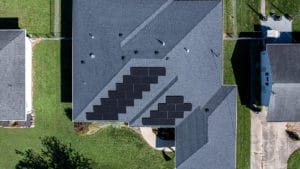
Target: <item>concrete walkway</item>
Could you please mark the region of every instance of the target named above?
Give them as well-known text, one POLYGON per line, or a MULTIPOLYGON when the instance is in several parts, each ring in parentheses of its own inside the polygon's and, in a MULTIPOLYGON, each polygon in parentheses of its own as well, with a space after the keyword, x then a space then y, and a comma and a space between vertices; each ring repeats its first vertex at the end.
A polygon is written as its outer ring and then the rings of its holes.
POLYGON ((60 13, 59 15, 60 9, 60 0, 54 0, 54 37, 58 37, 58 35, 60 28, 60 13))
MULTIPOLYGON (((153 148, 157 150, 163 150, 167 152, 171 152, 175 151, 175 147, 157 147, 157 142, 158 142, 157 138, 158 139, 154 133, 153 134, 152 128, 148 127, 140 127, 141 134, 145 141, 153 148)), ((162 142, 160 143, 165 144, 167 145, 174 141, 172 141, 160 140, 159 138, 159 142, 162 142), (163 141, 164 143, 162 143, 163 141)))
POLYGON ((266 16, 266 11, 265 13, 266 9, 265 11, 266 7, 266 5, 265 0, 261 0, 261 10, 260 10, 262 15, 265 16, 266 16))
POLYGON ((265 109, 259 114, 251 113, 251 169, 287 169, 287 161, 290 155, 296 150, 300 148, 300 142, 291 140, 287 135, 285 131, 286 129, 287 122, 266 122, 267 109, 265 109))

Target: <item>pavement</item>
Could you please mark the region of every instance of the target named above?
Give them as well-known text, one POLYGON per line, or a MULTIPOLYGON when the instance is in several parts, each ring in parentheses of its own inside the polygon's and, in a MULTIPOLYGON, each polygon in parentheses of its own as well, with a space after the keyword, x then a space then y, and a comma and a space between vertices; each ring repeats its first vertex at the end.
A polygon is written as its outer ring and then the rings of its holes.
POLYGON ((292 22, 287 19, 283 16, 282 15, 282 19, 279 21, 275 21, 272 17, 268 17, 267 21, 261 21, 262 29, 263 32, 265 32, 268 30, 276 30, 280 32, 281 32, 281 34, 279 38, 274 39, 270 39, 268 40, 272 43, 291 43, 292 41, 292 22))
POLYGON ((287 122, 266 122, 267 110, 268 109, 264 109, 260 114, 251 113, 251 169, 287 169, 287 162, 290 155, 296 150, 300 148, 300 141, 294 141, 288 137, 285 131, 286 130, 286 126, 292 124, 287 122))
POLYGON ((174 141, 160 140, 162 139, 157 138, 155 134, 153 132, 151 127, 140 127, 141 134, 145 141, 153 148, 157 150, 163 150, 167 152, 173 152, 175 151, 175 147, 171 147, 168 145, 174 145, 174 141), (164 145, 166 146, 163 146, 164 145))

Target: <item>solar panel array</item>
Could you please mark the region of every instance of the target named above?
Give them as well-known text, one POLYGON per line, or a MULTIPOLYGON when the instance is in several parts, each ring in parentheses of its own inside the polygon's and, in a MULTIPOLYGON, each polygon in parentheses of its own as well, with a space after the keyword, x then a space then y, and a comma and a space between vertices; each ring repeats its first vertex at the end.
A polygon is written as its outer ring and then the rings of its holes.
POLYGON ((93 112, 87 112, 86 115, 87 120, 118 120, 118 113, 126 113, 126 106, 134 106, 134 99, 142 99, 143 95, 143 91, 150 91, 150 84, 154 84, 158 83, 158 76, 166 76, 166 71, 165 67, 130 67, 130 75, 123 75, 123 83, 116 83, 116 90, 108 90, 108 98, 101 98, 101 105, 93 105, 93 112))
POLYGON ((190 103, 184 103, 184 97, 182 96, 166 96, 166 103, 158 103, 158 110, 151 110, 150 113, 150 117, 148 118, 142 118, 142 121, 143 125, 175 125, 175 119, 178 118, 183 118, 184 116, 184 111, 191 111, 192 109, 192 104, 190 103))

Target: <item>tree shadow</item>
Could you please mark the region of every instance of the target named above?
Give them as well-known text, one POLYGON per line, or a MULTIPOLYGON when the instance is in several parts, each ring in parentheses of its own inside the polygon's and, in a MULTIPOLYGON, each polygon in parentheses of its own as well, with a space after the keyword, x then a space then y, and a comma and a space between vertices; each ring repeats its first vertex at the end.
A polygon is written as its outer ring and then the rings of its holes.
POLYGON ((266 20, 267 18, 262 14, 257 11, 249 4, 246 5, 258 16, 260 20, 266 20))
POLYGON ((0 29, 19 29, 19 21, 17 17, 10 17, 6 18, 0 18, 0 29))
MULTIPOLYGON (((263 44, 264 44, 262 40, 238 40, 234 49, 233 56, 232 54, 231 62, 236 82, 238 89, 238 91, 242 105, 246 105, 249 108, 255 111, 259 110, 253 105, 260 105, 260 71, 259 67, 260 57, 260 53, 263 49, 263 44)), ((245 32, 247 33, 242 33, 238 36, 245 37, 247 36, 261 38, 261 36, 257 36, 257 33, 245 32)))
POLYGON ((68 119, 72 121, 72 108, 65 108, 64 110, 65 114, 68 118, 68 119))
MULTIPOLYGON (((64 102, 72 102, 72 40, 62 40, 61 43, 61 101, 64 102)), ((62 37, 71 38, 72 36, 72 7, 73 1, 71 0, 64 0, 62 1, 61 2, 61 35, 62 37)))

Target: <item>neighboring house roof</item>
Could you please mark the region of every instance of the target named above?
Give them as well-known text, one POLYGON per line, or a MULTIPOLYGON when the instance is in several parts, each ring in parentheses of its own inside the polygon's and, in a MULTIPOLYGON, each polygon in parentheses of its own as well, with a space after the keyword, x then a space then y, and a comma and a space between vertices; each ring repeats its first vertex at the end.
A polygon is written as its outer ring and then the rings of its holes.
POLYGON ((300 44, 268 44, 267 49, 268 59, 269 59, 272 78, 272 90, 270 98, 269 112, 267 118, 268 121, 300 121, 300 106, 299 108, 300 100, 300 66, 299 68, 300 60, 300 44))
POLYGON ((25 120, 25 30, 0 30, 0 80, 1 78, 0 85, 0 121, 13 120, 25 120))
POLYGON ((236 89, 232 86, 222 86, 222 4, 221 0, 207 1, 163 0, 147 1, 129 0, 125 2, 119 0, 107 1, 92 0, 88 1, 74 0, 73 27, 73 121, 79 122, 90 121, 121 121, 128 122, 130 126, 174 127, 176 131, 176 168, 185 169, 197 168, 195 163, 192 159, 196 159, 207 168, 219 168, 230 169, 235 168, 235 140, 236 118, 236 89), (203 160, 205 155, 218 163, 208 160, 203 160), (226 156, 228 160, 224 160, 226 156))

